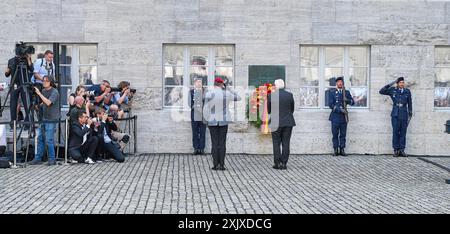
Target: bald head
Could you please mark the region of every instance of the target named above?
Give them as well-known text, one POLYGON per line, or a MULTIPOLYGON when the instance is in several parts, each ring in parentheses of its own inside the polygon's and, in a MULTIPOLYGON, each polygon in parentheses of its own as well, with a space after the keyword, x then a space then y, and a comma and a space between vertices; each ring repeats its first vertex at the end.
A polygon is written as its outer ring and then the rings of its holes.
POLYGON ((79 107, 83 107, 82 106, 84 103, 84 98, 80 96, 76 96, 74 100, 74 104, 79 107))

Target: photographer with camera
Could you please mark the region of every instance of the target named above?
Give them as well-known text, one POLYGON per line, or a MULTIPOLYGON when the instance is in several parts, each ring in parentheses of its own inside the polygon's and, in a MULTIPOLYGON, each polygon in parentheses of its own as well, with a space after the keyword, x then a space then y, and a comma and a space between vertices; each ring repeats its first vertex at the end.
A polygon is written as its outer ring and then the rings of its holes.
POLYGON ((78 85, 75 91, 75 92, 70 94, 68 99, 69 109, 69 113, 70 113, 72 109, 76 106, 75 103, 75 98, 78 96, 83 98, 86 103, 87 99, 86 101, 87 97, 85 87, 82 85, 78 85))
POLYGON ((103 80, 101 84, 94 85, 90 86, 87 90, 87 95, 89 100, 97 106, 102 107, 106 104, 108 105, 112 96, 108 95, 111 91, 111 89, 109 81, 105 80, 103 80))
POLYGON ((38 58, 34 63, 34 75, 32 78, 32 82, 34 83, 38 83, 42 84, 43 82, 43 77, 46 76, 53 76, 54 78, 55 70, 55 66, 53 62, 54 54, 51 50, 46 50, 44 54, 44 58, 38 58))
POLYGON ((90 116, 90 112, 89 108, 90 106, 90 102, 88 99, 87 101, 81 96, 76 96, 74 100, 74 107, 68 113, 70 117, 70 122, 72 123, 77 121, 77 111, 78 113, 81 109, 82 110, 86 112, 88 116, 90 116))
POLYGON ((111 100, 111 104, 116 104, 120 109, 122 106, 122 104, 128 105, 130 100, 136 91, 136 89, 131 89, 130 87, 130 83, 127 81, 122 81, 118 84, 118 88, 111 88, 113 96, 111 100))
MULTIPOLYGON (((54 80, 52 76, 43 76, 43 88, 41 92, 37 87, 34 87, 35 92, 40 99, 41 99, 41 103, 39 104, 41 115, 43 121, 58 121, 60 117, 59 93, 55 87, 54 89, 54 80)), ((34 159, 30 164, 40 164, 46 145, 47 149, 49 158, 48 163, 49 166, 56 165, 55 155, 54 138, 54 134, 56 130, 57 123, 45 123, 45 122, 41 124, 39 134, 38 140, 37 153, 34 159), (45 142, 43 141, 45 136, 45 142)))
POLYGON ((113 137, 113 132, 117 132, 118 128, 114 120, 114 113, 105 113, 104 109, 100 108, 95 111, 96 116, 97 117, 93 119, 93 123, 91 127, 96 134, 99 139, 99 148, 105 150, 112 155, 115 160, 120 163, 124 162, 125 158, 121 150, 121 146, 117 142, 115 137, 113 137))
MULTIPOLYGON (((11 96, 10 97, 10 111, 11 121, 17 120, 17 109, 19 102, 19 95, 20 95, 26 114, 25 121, 30 121, 31 115, 30 117, 29 112, 31 97, 31 93, 28 87, 33 69, 33 65, 31 59, 31 54, 34 54, 34 47, 25 45, 25 44, 21 42, 16 45, 15 50, 16 56, 8 60, 8 64, 7 68, 5 72, 5 77, 10 77, 10 85, 9 87, 11 96), (14 87, 16 84, 17 88, 14 87)), ((13 127, 11 123, 11 128, 13 127)))

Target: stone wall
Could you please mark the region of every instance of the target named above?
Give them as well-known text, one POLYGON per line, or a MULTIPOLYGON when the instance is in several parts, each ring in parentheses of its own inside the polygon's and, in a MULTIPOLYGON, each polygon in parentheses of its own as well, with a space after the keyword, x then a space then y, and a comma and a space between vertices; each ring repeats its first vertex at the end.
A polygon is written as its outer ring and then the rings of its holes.
MULTIPOLYGON (((142 106, 136 108, 139 130, 139 152, 191 152, 190 122, 176 122, 171 119, 171 110, 162 110, 162 43, 180 43, 235 44, 235 85, 247 86, 248 65, 286 65, 286 84, 294 93, 298 95, 299 73, 299 44, 371 45, 370 68, 370 109, 351 111, 348 132, 348 153, 382 154, 391 152, 391 129, 389 113, 392 105, 390 99, 378 94, 378 90, 388 81, 400 75, 406 76, 412 92, 415 115, 408 130, 407 141, 407 153, 419 155, 450 155, 450 135, 443 133, 445 120, 450 119, 450 111, 435 111, 433 107, 434 45, 449 45, 450 3, 437 1, 370 1, 226 0, 136 0, 132 1, 116 0, 106 1, 78 0, 15 0, 0 2, 0 66, 5 67, 8 58, 12 56, 15 41, 46 42, 98 43, 98 70, 100 79, 106 78, 117 84, 120 80, 127 79, 139 90, 135 101, 142 106)), ((295 117, 297 122, 292 139, 292 153, 315 154, 331 152, 331 134, 328 110, 308 111, 296 109, 295 117)), ((230 127, 227 150, 231 153, 272 153, 270 137, 261 135, 245 122, 230 127)), ((210 145, 208 135, 207 140, 208 150, 210 145)))

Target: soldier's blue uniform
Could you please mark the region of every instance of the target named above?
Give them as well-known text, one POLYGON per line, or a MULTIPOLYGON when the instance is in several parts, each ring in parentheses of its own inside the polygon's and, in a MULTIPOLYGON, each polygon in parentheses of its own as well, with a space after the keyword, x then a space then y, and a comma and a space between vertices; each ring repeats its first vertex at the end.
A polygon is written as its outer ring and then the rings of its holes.
MULTIPOLYGON (((336 149, 341 149, 341 152, 346 145, 346 139, 347 123, 345 118, 345 114, 342 111, 344 110, 343 89, 331 89, 328 93, 328 105, 332 110, 331 115, 330 113, 329 119, 332 125, 333 143, 333 147, 336 153, 336 149)), ((354 105, 354 101, 349 91, 345 90, 346 99, 346 103, 350 105, 354 105)))
POLYGON ((390 96, 393 102, 393 107, 391 113, 391 120, 393 131, 393 135, 392 144, 395 151, 399 151, 403 152, 405 148, 406 144, 406 135, 408 123, 408 119, 412 116, 412 99, 410 90, 406 88, 401 89, 393 87, 389 87, 392 86, 388 84, 382 88, 379 92, 381 94, 390 96))

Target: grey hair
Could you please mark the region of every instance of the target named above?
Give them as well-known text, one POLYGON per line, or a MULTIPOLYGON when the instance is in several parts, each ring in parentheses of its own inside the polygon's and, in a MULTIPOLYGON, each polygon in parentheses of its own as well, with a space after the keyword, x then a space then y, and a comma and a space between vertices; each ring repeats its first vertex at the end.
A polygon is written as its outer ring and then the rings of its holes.
POLYGON ((282 79, 278 79, 274 81, 274 83, 277 89, 283 89, 285 88, 285 84, 283 80, 282 79))

